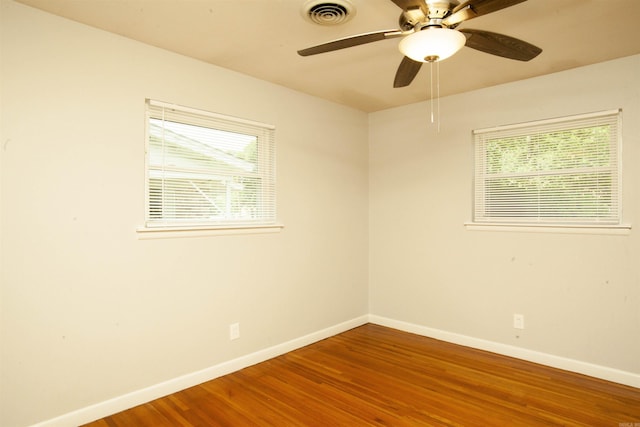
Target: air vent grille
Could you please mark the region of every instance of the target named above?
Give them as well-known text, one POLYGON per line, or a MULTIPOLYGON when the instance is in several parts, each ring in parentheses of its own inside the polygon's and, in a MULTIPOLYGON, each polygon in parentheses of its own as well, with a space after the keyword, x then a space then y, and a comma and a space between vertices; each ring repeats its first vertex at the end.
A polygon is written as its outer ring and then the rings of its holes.
POLYGON ((343 23, 351 19, 355 12, 351 3, 346 0, 331 1, 317 0, 313 0, 306 3, 303 10, 303 14, 307 19, 316 24, 325 26, 338 25, 343 23))

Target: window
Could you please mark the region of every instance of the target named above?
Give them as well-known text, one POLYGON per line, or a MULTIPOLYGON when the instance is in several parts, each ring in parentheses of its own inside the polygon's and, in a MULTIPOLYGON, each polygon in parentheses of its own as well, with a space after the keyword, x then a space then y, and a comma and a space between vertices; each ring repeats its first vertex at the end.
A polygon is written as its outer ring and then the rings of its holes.
POLYGON ((620 111, 616 110, 474 131, 475 154, 474 223, 540 225, 617 225, 621 223, 620 180, 620 111))
POLYGON ((146 228, 187 227, 191 228, 259 226, 275 224, 275 151, 274 130, 272 126, 149 100, 147 104, 146 187, 146 228))

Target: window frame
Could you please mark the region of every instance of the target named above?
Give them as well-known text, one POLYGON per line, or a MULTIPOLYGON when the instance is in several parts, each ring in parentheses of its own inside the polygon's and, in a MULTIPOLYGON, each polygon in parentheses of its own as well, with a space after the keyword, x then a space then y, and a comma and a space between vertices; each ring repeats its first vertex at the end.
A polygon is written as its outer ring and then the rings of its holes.
MULTIPOLYGON (((515 124, 475 130, 473 132, 474 164, 472 195, 472 221, 465 223, 466 229, 479 230, 558 231, 598 233, 619 230, 625 232, 632 227, 623 223, 622 201, 622 110, 618 109, 515 124), (564 217, 550 215, 526 216, 519 217, 504 215, 491 216, 487 214, 487 205, 483 205, 483 200, 487 200, 485 190, 490 177, 482 169, 487 163, 487 143, 482 138, 487 135, 494 139, 502 137, 511 137, 534 136, 542 134, 550 128, 554 132, 571 131, 577 129, 574 123, 587 122, 601 118, 612 118, 611 122, 615 124, 615 142, 609 145, 615 164, 614 182, 609 186, 616 191, 612 196, 615 200, 615 220, 592 218, 588 220, 580 219, 577 215, 564 217)), ((553 176, 560 176, 566 174, 566 170, 558 170, 553 176)), ((583 129, 591 127, 584 124, 583 129)), ((533 168, 529 173, 533 175, 533 168)))
MULTIPOLYGON (((160 101, 149 99, 145 101, 145 174, 144 225, 137 229, 139 238, 156 238, 245 233, 267 233, 279 231, 283 226, 276 221, 275 127, 271 125, 160 101), (151 176, 158 174, 158 166, 151 161, 151 119, 164 120, 158 116, 164 111, 168 111, 172 122, 221 131, 242 134, 255 137, 257 148, 256 171, 251 173, 259 184, 256 188, 256 208, 260 213, 257 218, 227 218, 206 219, 194 217, 184 220, 174 216, 153 217, 152 208, 156 201, 152 202, 151 176)), ((212 160, 211 169, 198 171, 204 176, 215 177, 223 172, 215 166, 212 160)), ((244 174, 225 171, 229 179, 237 178, 244 174)), ((190 159, 178 155, 177 159, 190 159)))

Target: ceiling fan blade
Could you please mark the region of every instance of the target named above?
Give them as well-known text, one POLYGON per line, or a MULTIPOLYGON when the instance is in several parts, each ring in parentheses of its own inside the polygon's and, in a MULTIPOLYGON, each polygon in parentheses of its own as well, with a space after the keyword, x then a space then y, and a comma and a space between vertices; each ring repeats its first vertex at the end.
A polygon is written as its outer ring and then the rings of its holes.
POLYGON ((467 20, 474 18, 478 16, 477 14, 471 6, 467 6, 449 15, 442 20, 442 24, 447 27, 451 27, 460 23, 467 20))
POLYGON ((400 64, 395 76, 393 88, 407 87, 413 80, 422 66, 422 62, 415 61, 405 56, 400 64))
POLYGON ((425 14, 427 11, 427 6, 424 0, 390 0, 404 11, 415 9, 421 9, 425 14))
POLYGON ((443 24, 447 26, 455 25, 467 20, 494 12, 523 2, 527 0, 468 0, 453 8, 452 13, 443 19, 443 24))
POLYGON ((487 53, 511 59, 523 61, 528 61, 534 58, 542 52, 540 48, 521 40, 505 35, 482 30, 467 29, 457 30, 461 32, 467 37, 465 46, 487 53))
POLYGON ((298 51, 298 54, 302 56, 308 56, 342 49, 382 40, 400 37, 408 33, 393 29, 395 30, 387 30, 379 31, 352 36, 332 41, 298 51))

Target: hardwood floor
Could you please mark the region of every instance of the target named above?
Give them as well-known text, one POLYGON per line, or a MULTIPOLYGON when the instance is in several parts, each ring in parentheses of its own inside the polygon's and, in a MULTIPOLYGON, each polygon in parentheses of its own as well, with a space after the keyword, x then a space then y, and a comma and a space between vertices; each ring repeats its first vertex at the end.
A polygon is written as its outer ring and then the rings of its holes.
POLYGON ((640 389, 633 388, 423 337, 371 324, 367 324, 339 335, 240 371, 88 424, 93 427, 170 426, 509 426, 589 426, 640 427, 640 389))

